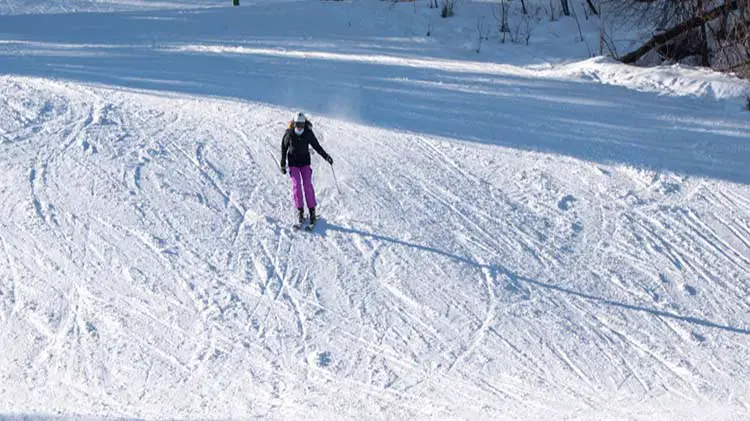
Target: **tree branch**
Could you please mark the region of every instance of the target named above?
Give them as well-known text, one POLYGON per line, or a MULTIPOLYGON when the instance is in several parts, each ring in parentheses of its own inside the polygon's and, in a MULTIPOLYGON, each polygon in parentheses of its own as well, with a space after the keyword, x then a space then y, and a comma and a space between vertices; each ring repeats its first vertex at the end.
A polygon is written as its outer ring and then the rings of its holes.
POLYGON ((729 1, 700 15, 683 22, 672 28, 664 32, 654 36, 638 49, 620 58, 620 61, 627 64, 632 64, 636 62, 647 53, 658 46, 668 42, 674 38, 690 30, 694 29, 719 16, 725 12, 737 10, 738 6, 736 1, 729 1), (727 3, 730 3, 729 7, 727 9, 727 3))

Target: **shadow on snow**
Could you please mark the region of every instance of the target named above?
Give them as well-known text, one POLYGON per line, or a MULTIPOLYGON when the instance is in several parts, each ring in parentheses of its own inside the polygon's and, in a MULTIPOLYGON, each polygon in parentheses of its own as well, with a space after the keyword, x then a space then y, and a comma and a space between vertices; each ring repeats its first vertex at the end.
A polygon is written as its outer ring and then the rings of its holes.
POLYGON ((357 235, 389 243, 403 246, 438 255, 460 263, 481 269, 487 269, 497 275, 505 275, 511 285, 527 284, 546 290, 553 291, 578 297, 591 302, 630 311, 645 313, 654 316, 672 319, 682 322, 704 327, 716 329, 738 334, 750 335, 750 329, 736 326, 725 325, 697 317, 687 316, 639 305, 629 304, 590 294, 550 283, 523 277, 498 264, 486 265, 436 248, 405 241, 395 238, 376 234, 357 229, 338 226, 327 222, 324 224, 325 230, 357 235))

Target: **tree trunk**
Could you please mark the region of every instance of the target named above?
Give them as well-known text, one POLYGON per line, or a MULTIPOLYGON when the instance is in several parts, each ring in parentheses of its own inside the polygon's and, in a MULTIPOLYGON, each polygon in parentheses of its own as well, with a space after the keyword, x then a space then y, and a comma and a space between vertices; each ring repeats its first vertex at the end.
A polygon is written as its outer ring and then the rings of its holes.
POLYGON ((599 14, 595 6, 592 1, 593 0, 586 0, 592 15, 598 16, 599 14))
POLYGON ((570 16, 569 1, 567 0, 561 0, 562 12, 565 16, 570 16))
MULTIPOLYGON (((698 0, 697 8, 697 17, 702 21, 701 28, 701 66, 706 67, 710 67, 709 54, 708 38, 706 29, 707 21, 703 19, 703 0, 698 0)), ((722 10, 721 14, 726 15, 726 10, 722 10)))
MULTIPOLYGON (((694 29, 719 16, 727 10, 724 4, 702 14, 679 24, 672 28, 660 34, 655 35, 639 48, 632 52, 620 58, 623 63, 631 64, 636 62, 655 47, 659 46, 688 31, 694 29)), ((731 0, 729 8, 730 11, 737 10, 737 3, 731 0)))

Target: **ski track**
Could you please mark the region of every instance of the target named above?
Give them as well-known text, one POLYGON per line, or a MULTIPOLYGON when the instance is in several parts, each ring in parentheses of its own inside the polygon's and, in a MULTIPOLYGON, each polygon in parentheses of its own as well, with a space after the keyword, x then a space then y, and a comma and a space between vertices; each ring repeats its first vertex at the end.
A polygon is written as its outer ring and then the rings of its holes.
MULTIPOLYGON (((61 399, 80 399, 123 416, 159 416, 157 403, 175 390, 187 398, 169 416, 233 416, 227 402, 249 406, 251 416, 282 417, 332 394, 335 406, 388 407, 405 417, 452 417, 463 407, 486 419, 513 412, 545 415, 602 409, 610 396, 624 402, 642 402, 663 393, 678 400, 730 402, 748 408, 747 396, 732 391, 726 372, 750 375, 728 349, 748 349, 748 278, 750 274, 750 196, 746 186, 711 180, 674 179, 668 175, 507 150, 455 140, 370 129, 348 143, 351 124, 319 118, 324 147, 334 154, 342 194, 337 193, 330 170, 315 157, 315 178, 323 220, 314 233, 292 232, 289 184, 273 161, 288 112, 258 105, 180 96, 161 96, 37 79, 3 77, 0 86, 4 104, 1 167, 8 170, 2 193, 0 296, 0 337, 22 362, 19 368, 0 362, 0 376, 20 384, 31 384, 28 376, 53 376, 72 388, 61 399), (22 337, 18 327, 30 328, 30 341, 10 344, 22 337), (485 155, 494 163, 479 168, 471 162, 485 155), (409 155, 409 168, 396 164, 409 155), (23 102, 30 91, 39 99, 23 102), (694 326, 689 318, 710 322, 694 326)), ((39 394, 54 385, 42 382, 39 394)), ((73 409, 60 399, 54 406, 73 409)))

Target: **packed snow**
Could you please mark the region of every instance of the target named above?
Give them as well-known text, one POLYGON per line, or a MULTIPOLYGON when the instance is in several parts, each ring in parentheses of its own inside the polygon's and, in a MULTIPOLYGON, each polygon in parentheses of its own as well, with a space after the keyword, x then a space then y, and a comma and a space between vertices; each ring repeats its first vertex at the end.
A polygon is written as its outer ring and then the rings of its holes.
MULTIPOLYGON (((44 419, 491 420, 746 420, 750 413, 750 114, 743 107, 750 84, 732 76, 678 65, 649 68, 626 66, 597 54, 600 23, 576 5, 582 31, 572 18, 547 19, 548 1, 534 2, 529 42, 501 42, 491 1, 458 2, 455 16, 445 20, 425 2, 248 0, 233 8, 230 1, 0 0, 0 418, 44 419), (311 233, 295 231, 290 181, 278 168, 281 137, 288 121, 300 110, 308 114, 322 145, 335 159, 331 167, 316 154, 312 157, 321 221, 311 233)), ((623 32, 619 49, 634 45, 636 36, 623 32)), ((514 4, 512 26, 526 23, 514 4)))

